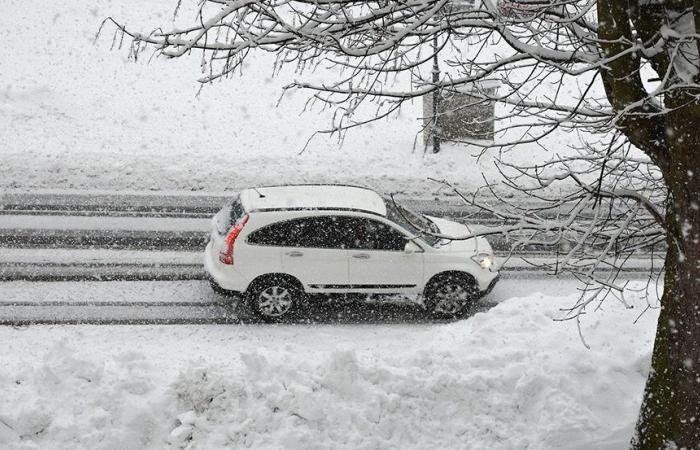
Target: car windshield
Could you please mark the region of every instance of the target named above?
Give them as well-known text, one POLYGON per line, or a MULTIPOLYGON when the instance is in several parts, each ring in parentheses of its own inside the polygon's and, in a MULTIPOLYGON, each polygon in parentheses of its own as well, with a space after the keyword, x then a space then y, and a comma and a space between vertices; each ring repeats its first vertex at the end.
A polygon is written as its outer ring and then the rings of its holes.
POLYGON ((439 233, 438 227, 429 219, 425 216, 414 212, 399 205, 389 198, 384 198, 387 210, 387 218, 400 226, 412 234, 420 236, 426 242, 433 247, 441 239, 426 233, 439 233))

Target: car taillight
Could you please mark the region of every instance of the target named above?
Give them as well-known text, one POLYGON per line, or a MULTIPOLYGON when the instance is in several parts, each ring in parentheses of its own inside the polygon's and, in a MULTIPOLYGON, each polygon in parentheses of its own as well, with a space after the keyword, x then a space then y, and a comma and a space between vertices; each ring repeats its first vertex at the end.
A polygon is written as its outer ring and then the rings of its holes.
POLYGON ((226 238, 226 251, 219 254, 219 258, 221 263, 228 265, 233 265, 233 254, 234 244, 236 239, 240 233, 245 224, 247 223, 249 216, 246 214, 231 230, 228 234, 226 238))

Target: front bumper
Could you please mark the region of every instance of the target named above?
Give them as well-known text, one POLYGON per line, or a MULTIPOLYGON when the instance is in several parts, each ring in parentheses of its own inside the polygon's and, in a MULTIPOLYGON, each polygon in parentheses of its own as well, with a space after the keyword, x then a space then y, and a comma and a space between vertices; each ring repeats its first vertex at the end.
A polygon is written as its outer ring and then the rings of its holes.
POLYGON ((479 297, 483 297, 489 294, 493 289, 500 278, 500 274, 498 274, 492 279, 487 288, 479 293, 479 297))

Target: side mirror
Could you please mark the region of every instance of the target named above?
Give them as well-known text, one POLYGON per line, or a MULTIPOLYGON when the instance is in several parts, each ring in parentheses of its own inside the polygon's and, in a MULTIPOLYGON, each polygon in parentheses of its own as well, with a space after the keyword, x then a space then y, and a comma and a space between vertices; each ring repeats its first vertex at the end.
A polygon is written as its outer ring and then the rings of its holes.
POLYGON ((404 248, 404 252, 407 254, 411 254, 423 252, 422 248, 412 241, 407 241, 404 248))

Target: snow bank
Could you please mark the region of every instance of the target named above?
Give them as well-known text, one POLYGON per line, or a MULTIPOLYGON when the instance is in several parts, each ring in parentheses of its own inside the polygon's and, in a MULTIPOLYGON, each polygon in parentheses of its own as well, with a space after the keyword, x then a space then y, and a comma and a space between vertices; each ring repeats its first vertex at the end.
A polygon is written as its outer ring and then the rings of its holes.
POLYGON ((612 303, 584 318, 583 330, 592 349, 583 347, 573 324, 552 321, 574 298, 537 295, 507 300, 469 319, 451 324, 398 325, 95 327, 88 326, 0 328, 0 338, 4 342, 0 372, 0 447, 7 448, 350 448, 472 448, 476 449, 549 448, 624 448, 631 434, 648 368, 656 316, 645 313, 636 325, 631 324, 645 304, 639 298, 633 311, 612 303))

